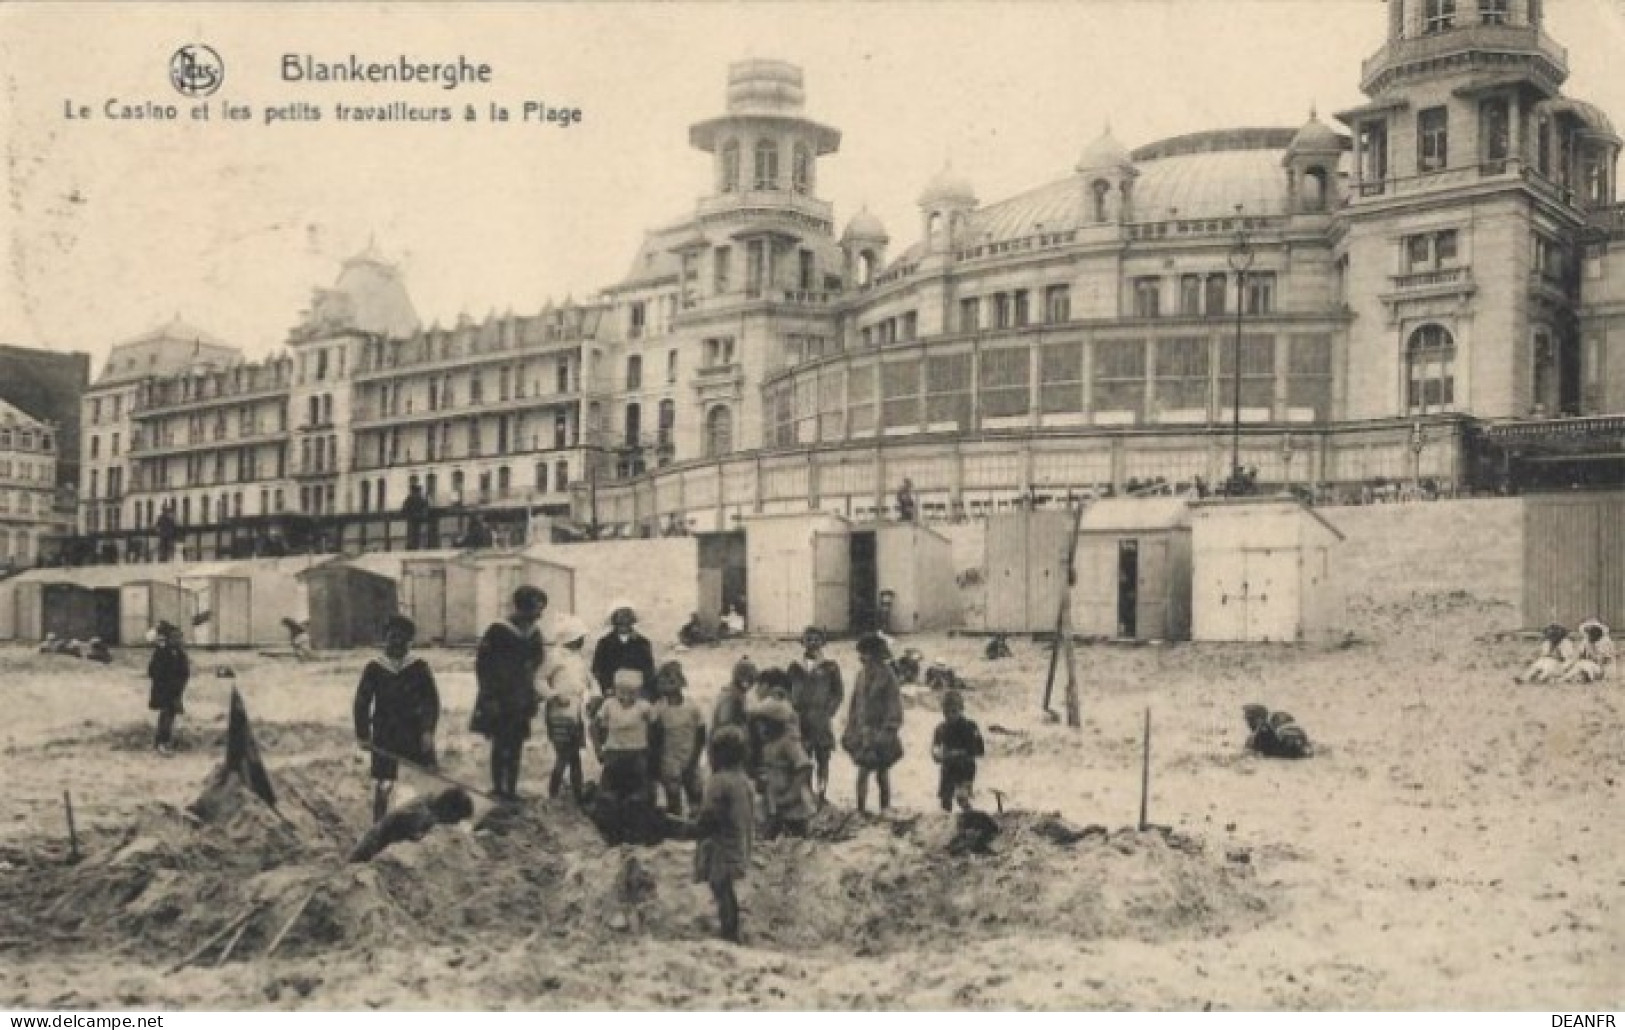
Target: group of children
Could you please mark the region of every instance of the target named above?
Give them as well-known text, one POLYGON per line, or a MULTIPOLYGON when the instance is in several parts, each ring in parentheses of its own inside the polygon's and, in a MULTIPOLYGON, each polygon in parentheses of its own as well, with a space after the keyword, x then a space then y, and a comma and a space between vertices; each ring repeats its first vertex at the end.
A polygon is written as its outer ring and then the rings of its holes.
POLYGON ((1573 636, 1565 626, 1553 622, 1544 629, 1537 655, 1527 668, 1514 679, 1518 683, 1594 683, 1610 677, 1615 657, 1615 648, 1608 627, 1594 617, 1583 622, 1573 636))

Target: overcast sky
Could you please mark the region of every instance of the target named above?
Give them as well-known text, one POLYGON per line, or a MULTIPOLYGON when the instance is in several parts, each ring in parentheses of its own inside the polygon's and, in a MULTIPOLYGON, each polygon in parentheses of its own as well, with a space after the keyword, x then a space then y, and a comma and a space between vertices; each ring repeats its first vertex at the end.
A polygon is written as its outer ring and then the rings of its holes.
MULTIPOLYGON (((394 5, 0 5, 0 140, 6 145, 7 203, 0 205, 0 342, 91 352, 98 368, 109 347, 179 314, 258 358, 278 348, 315 287, 331 285, 343 259, 375 241, 402 269, 423 322, 539 309, 547 297, 585 296, 623 276, 644 230, 681 218, 710 184, 709 158, 686 145, 689 124, 722 113, 727 64, 748 57, 787 59, 804 67, 808 115, 843 131, 840 151, 820 164, 820 194, 836 204, 837 229, 864 203, 888 225, 894 253, 918 236, 917 194, 948 158, 988 203, 1061 176, 1106 122, 1129 147, 1180 133, 1237 125, 1300 125, 1314 104, 1324 117, 1359 103, 1359 63, 1382 43, 1387 11, 1381 0, 1105 0, 1075 3, 394 5), (278 75, 284 52, 337 61, 353 52, 367 60, 467 58, 493 66, 493 82, 448 90, 427 86, 284 83, 278 75), (214 46, 227 64, 226 86, 212 99, 254 106, 254 123, 193 122, 166 79, 170 53, 193 40, 214 46), (462 104, 520 106, 526 99, 581 107, 584 123, 567 129, 462 122, 462 104), (332 104, 398 101, 455 108, 452 125, 336 124, 332 104), (178 104, 181 122, 108 122, 100 113, 108 98, 178 104), (262 108, 301 100, 325 107, 321 123, 261 125, 262 108), (66 101, 97 109, 90 121, 64 119, 66 101)), ((1606 72, 1625 52, 1625 0, 1548 0, 1548 31, 1570 51, 1569 94, 1594 101, 1625 125, 1625 77, 1606 72)))

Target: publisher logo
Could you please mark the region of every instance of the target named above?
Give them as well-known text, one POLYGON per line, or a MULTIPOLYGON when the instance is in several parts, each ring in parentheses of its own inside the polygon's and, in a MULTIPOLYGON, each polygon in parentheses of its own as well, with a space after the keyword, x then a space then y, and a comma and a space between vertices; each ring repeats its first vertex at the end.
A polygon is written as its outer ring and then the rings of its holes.
POLYGON ((177 49, 170 60, 169 71, 170 81, 176 90, 184 96, 195 97, 206 97, 215 93, 223 82, 225 73, 223 61, 214 49, 204 44, 189 44, 177 49))

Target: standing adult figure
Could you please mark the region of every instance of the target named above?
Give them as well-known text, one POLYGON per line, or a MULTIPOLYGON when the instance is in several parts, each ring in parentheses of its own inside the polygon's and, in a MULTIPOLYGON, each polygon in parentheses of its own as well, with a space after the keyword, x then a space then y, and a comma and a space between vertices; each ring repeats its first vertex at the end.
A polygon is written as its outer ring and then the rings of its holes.
POLYGON ((479 644, 476 659, 477 696, 470 729, 487 737, 491 743, 490 770, 494 796, 505 800, 517 800, 522 752, 541 702, 535 679, 544 661, 545 651, 540 621, 548 603, 547 594, 536 586, 524 585, 514 590, 511 615, 488 626, 479 644))
POLYGON ((430 507, 421 485, 414 481, 409 488, 408 495, 402 505, 402 513, 406 521, 407 537, 407 550, 420 550, 423 545, 423 531, 430 515, 430 507))
POLYGON ((655 683, 656 669, 651 641, 636 630, 637 614, 630 604, 617 602, 609 614, 610 631, 597 642, 592 663, 592 672, 601 692, 606 696, 613 691, 616 672, 625 669, 635 670, 641 677, 639 693, 643 700, 652 704, 657 698, 655 683))
POLYGON ((871 633, 859 640, 858 651, 862 665, 856 679, 841 744, 858 767, 856 798, 858 811, 866 811, 869 777, 873 774, 878 783, 880 807, 883 811, 891 806, 889 768, 902 758, 903 748, 900 736, 903 714, 899 685, 890 665, 890 650, 880 636, 871 633))

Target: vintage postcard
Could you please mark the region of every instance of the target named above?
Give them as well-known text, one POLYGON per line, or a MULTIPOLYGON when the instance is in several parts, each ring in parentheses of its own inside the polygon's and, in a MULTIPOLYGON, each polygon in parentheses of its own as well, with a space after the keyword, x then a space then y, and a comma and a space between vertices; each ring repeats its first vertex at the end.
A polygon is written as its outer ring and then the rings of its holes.
POLYGON ((1625 1006, 1622 702, 1609 624, 1625 620, 1625 204, 1619 196, 1625 6, 1603 0, 1091 0, 1074 3, 489 4, 11 3, 0 7, 0 698, 9 714, 0 764, 0 1004, 20 1011, 734 1009, 1549 1010, 1564 1027, 1625 1006))

